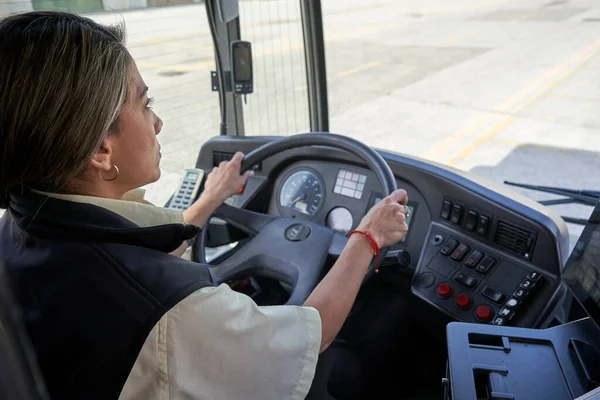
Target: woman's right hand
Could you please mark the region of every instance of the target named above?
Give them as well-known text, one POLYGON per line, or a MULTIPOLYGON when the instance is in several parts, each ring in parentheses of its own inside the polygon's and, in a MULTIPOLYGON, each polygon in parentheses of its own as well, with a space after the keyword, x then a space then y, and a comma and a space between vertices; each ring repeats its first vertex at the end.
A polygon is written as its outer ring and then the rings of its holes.
POLYGON ((408 197, 406 191, 402 189, 398 189, 370 209, 360 223, 357 229, 364 231, 369 230, 380 248, 391 246, 404 238, 408 232, 408 226, 406 223, 406 218, 408 211, 406 205, 408 201, 408 197))
MULTIPOLYGON (((320 313, 322 326, 321 343, 321 353, 335 340, 350 311, 353 303, 364 279, 366 271, 371 262, 373 256, 369 241, 361 235, 354 235, 349 239, 348 244, 334 265, 308 298, 304 305, 315 308, 320 313)), ((367 213, 358 226, 358 230, 369 231, 380 248, 389 247, 405 237, 408 230, 406 222, 406 206, 408 199, 406 191, 402 190, 397 190, 377 204, 367 213)))

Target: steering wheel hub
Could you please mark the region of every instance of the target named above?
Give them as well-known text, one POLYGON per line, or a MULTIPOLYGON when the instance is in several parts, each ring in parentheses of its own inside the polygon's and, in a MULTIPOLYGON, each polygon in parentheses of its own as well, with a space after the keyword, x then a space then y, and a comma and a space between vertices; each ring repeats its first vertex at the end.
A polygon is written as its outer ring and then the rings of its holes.
POLYGON ((305 240, 309 236, 311 232, 311 228, 307 225, 297 223, 288 227, 285 232, 285 237, 290 241, 296 242, 305 240))

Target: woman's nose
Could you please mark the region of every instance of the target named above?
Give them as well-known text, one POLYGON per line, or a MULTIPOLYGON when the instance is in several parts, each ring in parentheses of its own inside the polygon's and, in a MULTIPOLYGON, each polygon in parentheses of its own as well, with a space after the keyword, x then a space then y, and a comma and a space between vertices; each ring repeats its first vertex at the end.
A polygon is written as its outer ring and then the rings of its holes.
POLYGON ((163 126, 163 122, 161 118, 157 116, 156 119, 155 126, 155 130, 157 136, 161 131, 163 126))

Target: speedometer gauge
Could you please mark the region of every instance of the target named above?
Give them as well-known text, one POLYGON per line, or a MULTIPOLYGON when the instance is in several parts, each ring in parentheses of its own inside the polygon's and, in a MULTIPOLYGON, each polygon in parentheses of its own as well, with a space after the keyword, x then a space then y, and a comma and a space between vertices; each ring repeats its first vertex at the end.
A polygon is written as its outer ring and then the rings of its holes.
POLYGON ((296 211, 309 216, 314 216, 321 206, 324 199, 324 192, 322 183, 317 174, 307 170, 301 170, 291 174, 286 178, 281 187, 279 197, 279 204, 282 208, 296 211))

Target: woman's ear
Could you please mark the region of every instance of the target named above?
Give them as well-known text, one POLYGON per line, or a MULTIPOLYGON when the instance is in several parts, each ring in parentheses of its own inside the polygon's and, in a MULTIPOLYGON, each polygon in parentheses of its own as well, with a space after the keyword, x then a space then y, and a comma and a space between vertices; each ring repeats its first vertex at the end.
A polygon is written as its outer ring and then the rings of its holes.
POLYGON ((113 142, 108 138, 104 138, 102 143, 98 150, 93 156, 90 163, 91 167, 97 170, 108 172, 112 170, 113 166, 111 161, 113 142))

